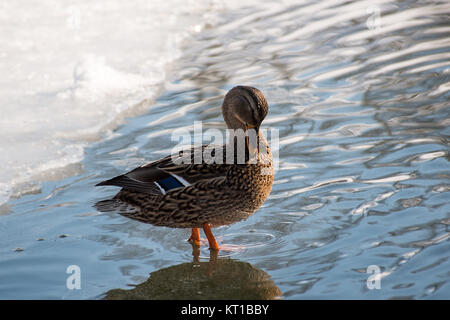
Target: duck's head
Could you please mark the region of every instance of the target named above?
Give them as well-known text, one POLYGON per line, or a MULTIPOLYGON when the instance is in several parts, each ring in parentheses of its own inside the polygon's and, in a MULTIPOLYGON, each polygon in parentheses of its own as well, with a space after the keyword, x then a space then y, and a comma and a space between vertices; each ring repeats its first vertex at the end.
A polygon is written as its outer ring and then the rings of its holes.
POLYGON ((255 129, 257 133, 261 124, 268 112, 268 103, 261 91, 253 87, 247 86, 236 86, 227 93, 222 104, 222 111, 224 119, 229 129, 242 129, 246 131, 249 129, 255 129))

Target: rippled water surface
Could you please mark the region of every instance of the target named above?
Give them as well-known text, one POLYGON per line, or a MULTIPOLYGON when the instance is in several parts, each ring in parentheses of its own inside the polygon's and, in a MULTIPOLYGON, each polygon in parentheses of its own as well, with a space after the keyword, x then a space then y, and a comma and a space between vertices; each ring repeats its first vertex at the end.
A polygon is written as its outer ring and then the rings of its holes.
POLYGON ((217 23, 199 34, 185 46, 184 55, 174 68, 172 79, 160 97, 150 105, 146 114, 129 120, 112 134, 88 148, 83 162, 73 171, 82 173, 64 180, 44 183, 41 192, 10 201, 0 217, 0 298, 204 298, 242 298, 263 299, 280 297, 285 299, 326 298, 386 299, 397 298, 450 298, 450 178, 449 152, 450 118, 450 3, 446 1, 329 1, 270 2, 223 15, 217 23), (262 208, 248 220, 215 230, 218 241, 235 246, 235 250, 211 258, 205 245, 198 253, 186 241, 190 230, 156 227, 129 220, 114 213, 100 214, 91 206, 97 201, 112 196, 116 189, 92 187, 98 182, 168 154, 177 141, 171 141, 171 132, 178 127, 190 128, 197 119, 207 128, 223 125, 220 107, 224 94, 236 84, 253 85, 265 93, 271 107, 263 126, 279 130, 279 165, 271 195, 262 208), (68 265, 79 265, 83 287, 79 290, 67 290, 68 265), (380 289, 369 289, 367 267, 378 266, 380 289))

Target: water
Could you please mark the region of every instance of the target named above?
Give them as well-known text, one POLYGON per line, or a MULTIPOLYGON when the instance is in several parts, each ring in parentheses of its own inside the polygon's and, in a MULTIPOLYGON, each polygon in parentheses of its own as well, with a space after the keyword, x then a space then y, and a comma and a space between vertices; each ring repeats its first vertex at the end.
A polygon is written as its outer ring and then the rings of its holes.
POLYGON ((182 53, 156 102, 142 100, 143 114, 129 119, 99 141, 85 144, 83 161, 75 162, 64 179, 42 183, 36 192, 9 200, 2 208, 0 219, 0 298, 84 299, 89 298, 230 298, 241 292, 243 298, 271 298, 444 299, 450 298, 450 237, 449 166, 450 10, 449 2, 415 1, 325 1, 265 2, 258 6, 244 6, 215 16, 212 24, 184 43, 182 53), (171 140, 171 130, 182 127, 191 128, 194 121, 203 121, 203 127, 223 126, 219 107, 225 93, 236 84, 254 85, 265 93, 271 107, 263 126, 280 131, 279 167, 271 195, 260 210, 249 220, 215 230, 218 241, 241 248, 212 258, 204 245, 198 253, 186 241, 190 230, 155 227, 128 220, 114 213, 100 214, 91 207, 96 201, 110 197, 116 190, 112 188, 92 188, 95 183, 166 155, 177 142, 171 140), (77 264, 81 271, 81 290, 68 290, 66 268, 77 264), (377 266, 380 289, 368 289, 369 266, 377 266))

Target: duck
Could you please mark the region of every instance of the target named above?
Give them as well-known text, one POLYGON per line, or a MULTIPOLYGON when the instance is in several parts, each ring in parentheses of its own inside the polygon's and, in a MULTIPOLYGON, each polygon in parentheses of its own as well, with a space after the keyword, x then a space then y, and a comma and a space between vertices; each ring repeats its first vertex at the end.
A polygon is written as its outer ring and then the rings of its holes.
POLYGON ((263 204, 271 192, 274 176, 272 154, 268 143, 260 127, 268 112, 268 102, 260 90, 254 87, 240 85, 232 88, 225 96, 221 107, 224 120, 230 133, 226 142, 221 145, 211 145, 191 146, 160 159, 140 166, 126 173, 98 183, 95 186, 114 186, 122 188, 113 198, 96 202, 95 207, 100 211, 116 211, 123 216, 145 223, 173 228, 183 228, 192 229, 188 241, 197 246, 201 246, 200 229, 202 229, 207 238, 210 250, 220 251, 220 247, 211 229, 244 220, 253 215, 263 204), (202 159, 195 161, 194 156, 198 151, 207 152, 215 157, 215 162, 202 159))

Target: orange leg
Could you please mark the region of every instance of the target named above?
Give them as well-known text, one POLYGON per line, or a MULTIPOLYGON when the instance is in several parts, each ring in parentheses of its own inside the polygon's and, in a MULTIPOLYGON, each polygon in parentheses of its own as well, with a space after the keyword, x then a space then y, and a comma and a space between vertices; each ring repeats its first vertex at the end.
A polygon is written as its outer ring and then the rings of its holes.
POLYGON ((200 238, 199 228, 192 228, 192 230, 190 238, 189 237, 188 241, 192 241, 195 245, 199 246, 201 245, 200 238))
POLYGON ((211 229, 211 225, 207 223, 206 223, 204 224, 203 225, 203 229, 207 238, 209 243, 210 249, 219 251, 220 250, 219 246, 212 233, 211 229))

